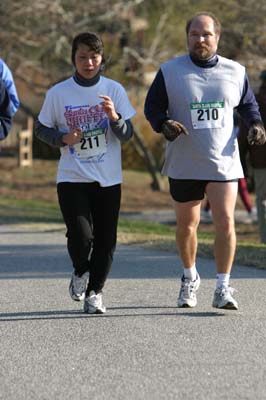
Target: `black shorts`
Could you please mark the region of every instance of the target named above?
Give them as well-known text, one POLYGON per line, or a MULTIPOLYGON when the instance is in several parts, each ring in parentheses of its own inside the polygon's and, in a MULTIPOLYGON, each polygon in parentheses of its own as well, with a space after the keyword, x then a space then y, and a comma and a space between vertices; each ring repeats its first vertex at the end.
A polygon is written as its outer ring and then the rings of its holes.
POLYGON ((204 199, 207 184, 210 182, 222 182, 220 183, 229 182, 238 182, 238 179, 229 180, 225 181, 200 180, 173 179, 169 177, 170 194, 175 201, 180 202, 184 202, 200 200, 204 199))

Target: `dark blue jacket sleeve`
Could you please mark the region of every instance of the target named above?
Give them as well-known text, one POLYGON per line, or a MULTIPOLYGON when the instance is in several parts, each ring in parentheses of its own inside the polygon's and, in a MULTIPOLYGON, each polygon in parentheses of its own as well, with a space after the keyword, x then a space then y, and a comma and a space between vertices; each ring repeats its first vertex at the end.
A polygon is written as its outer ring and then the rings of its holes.
POLYGON ((5 62, 1 59, 0 60, 0 76, 5 86, 8 91, 10 102, 11 115, 14 116, 18 109, 20 104, 16 88, 11 70, 9 68, 5 62))
POLYGON ((259 111, 259 107, 256 100, 255 96, 251 88, 247 75, 246 75, 243 89, 243 93, 239 104, 236 108, 236 109, 248 129, 252 123, 256 121, 261 121, 261 116, 259 111))
POLYGON ((5 139, 8 134, 10 129, 11 129, 12 121, 11 113, 10 100, 8 92, 2 81, 0 79, 0 140, 1 140, 5 139))
POLYGON ((144 109, 144 113, 147 119, 150 123, 154 131, 161 132, 161 126, 163 122, 169 119, 168 114, 168 97, 166 89, 165 84, 164 78, 161 70, 159 70, 148 92, 145 100, 144 109))
MULTIPOLYGON (((168 114, 168 98, 163 75, 161 70, 159 70, 147 94, 144 107, 144 113, 147 119, 150 123, 152 127, 156 132, 160 132, 162 123, 166 120, 169 119, 168 114)), ((252 123, 256 121, 261 121, 261 116, 259 110, 259 108, 249 82, 247 75, 246 74, 243 90, 242 96, 239 104, 236 108, 240 116, 243 120, 248 129, 252 123)))

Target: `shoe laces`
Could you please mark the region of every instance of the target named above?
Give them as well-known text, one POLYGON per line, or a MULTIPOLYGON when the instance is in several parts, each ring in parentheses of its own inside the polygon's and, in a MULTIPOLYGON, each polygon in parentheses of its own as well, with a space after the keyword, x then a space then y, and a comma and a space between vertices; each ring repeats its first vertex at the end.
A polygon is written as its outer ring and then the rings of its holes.
POLYGON ((232 296, 236 291, 237 290, 229 286, 227 287, 223 287, 217 290, 218 294, 221 296, 232 296))
POLYGON ((97 294, 93 291, 91 291, 89 297, 89 302, 93 305, 98 308, 102 306, 102 294, 100 293, 97 294))
POLYGON ((82 275, 81 277, 75 276, 73 282, 74 290, 77 292, 83 292, 86 288, 87 276, 82 275))
POLYGON ((182 291, 185 298, 189 298, 193 296, 195 296, 195 281, 193 281, 189 279, 184 278, 182 281, 181 287, 181 291, 182 291))

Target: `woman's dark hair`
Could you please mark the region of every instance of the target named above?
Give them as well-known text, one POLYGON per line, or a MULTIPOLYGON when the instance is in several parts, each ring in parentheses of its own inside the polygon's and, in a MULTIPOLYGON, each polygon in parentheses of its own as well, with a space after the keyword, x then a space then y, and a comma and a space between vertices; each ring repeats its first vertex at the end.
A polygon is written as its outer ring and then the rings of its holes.
POLYGON ((206 16, 210 17, 213 21, 216 34, 220 36, 221 32, 221 25, 218 19, 213 13, 209 12, 202 11, 195 14, 191 19, 187 21, 186 28, 186 34, 188 35, 190 28, 191 25, 194 20, 195 19, 201 16, 206 16))
POLYGON ((72 52, 71 57, 73 65, 75 65, 75 55, 80 44, 84 44, 88 46, 91 50, 98 54, 102 54, 102 62, 101 67, 103 68, 105 63, 104 50, 104 45, 101 39, 96 33, 90 32, 83 32, 74 37, 72 44, 72 52))

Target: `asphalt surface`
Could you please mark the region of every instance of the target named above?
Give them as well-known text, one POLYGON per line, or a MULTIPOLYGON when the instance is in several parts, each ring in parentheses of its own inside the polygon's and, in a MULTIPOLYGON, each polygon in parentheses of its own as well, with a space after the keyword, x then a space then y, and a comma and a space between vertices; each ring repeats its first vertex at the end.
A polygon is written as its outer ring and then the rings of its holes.
POLYGON ((0 334, 1 339, 0 362, 0 399, 11 400, 67 399, 120 400, 162 400, 166 399, 199 400, 217 400, 266 399, 266 317, 265 306, 266 270, 238 266, 234 266, 231 283, 237 290, 236 297, 239 303, 239 311, 216 310, 210 306, 215 285, 215 266, 212 260, 198 260, 198 269, 202 280, 198 295, 198 306, 194 309, 177 309, 175 305, 181 273, 181 264, 176 254, 159 251, 153 251, 134 246, 118 246, 111 274, 104 291, 104 299, 108 313, 99 316, 85 315, 82 311, 82 305, 71 300, 68 294, 68 285, 72 269, 66 250, 66 241, 63 230, 45 231, 32 228, 0 226, 0 285, 0 334))
MULTIPOLYGON (((133 212, 121 212, 120 215, 129 218, 136 220, 142 220, 150 222, 156 222, 166 224, 171 224, 169 225, 175 224, 176 219, 175 216, 174 209, 168 209, 166 210, 161 210, 158 212, 154 212, 154 210, 149 211, 133 212)), ((257 211, 255 207, 254 207, 251 214, 248 214, 247 211, 240 209, 235 209, 235 222, 237 223, 252 224, 257 223, 257 211)), ((205 213, 202 209, 201 216, 201 222, 206 223, 212 223, 212 216, 211 211, 205 213)))

